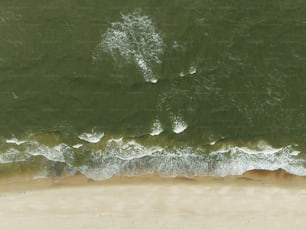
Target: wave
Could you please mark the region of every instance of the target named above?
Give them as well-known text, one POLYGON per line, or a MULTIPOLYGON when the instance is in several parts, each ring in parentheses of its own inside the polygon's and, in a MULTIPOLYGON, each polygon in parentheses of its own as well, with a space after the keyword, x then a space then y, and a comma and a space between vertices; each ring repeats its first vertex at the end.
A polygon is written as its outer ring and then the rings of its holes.
POLYGON ((153 123, 153 124, 150 135, 153 136, 155 136, 161 134, 163 132, 163 128, 161 123, 157 118, 153 123))
POLYGON ((186 130, 188 126, 188 124, 184 121, 182 116, 177 114, 171 114, 172 128, 173 132, 177 134, 184 132, 186 130))
POLYGON ((96 180, 101 180, 108 179, 115 175, 124 175, 131 176, 136 175, 157 173, 163 176, 168 176, 172 177, 181 176, 185 177, 202 176, 216 176, 241 175, 247 171, 254 170, 270 170, 283 169, 290 173, 298 175, 306 175, 306 159, 301 156, 296 145, 290 145, 279 148, 274 148, 264 142, 258 142, 251 147, 244 146, 222 145, 217 143, 213 147, 169 146, 147 145, 142 144, 134 140, 126 140, 123 138, 111 138, 98 145, 87 143, 78 148, 62 143, 52 146, 48 146, 33 140, 28 141, 21 145, 12 146, 12 144, 7 144, 8 149, 0 154, 0 164, 6 164, 10 163, 15 164, 20 162, 31 161, 33 157, 40 157, 45 159, 37 161, 37 167, 45 170, 41 173, 54 174, 72 174, 80 172, 89 178, 96 180), (53 166, 59 164, 62 166, 53 166))
POLYGON ((18 139, 14 137, 10 139, 7 139, 5 140, 7 144, 8 143, 19 145, 23 144, 27 141, 22 140, 18 140, 18 139))
POLYGON ((264 151, 257 151, 254 155, 254 150, 237 147, 230 147, 207 154, 201 154, 199 149, 196 150, 191 147, 183 147, 147 149, 143 148, 137 152, 142 152, 136 157, 122 158, 115 154, 111 155, 104 152, 100 151, 99 156, 95 153, 92 159, 95 163, 95 166, 83 166, 78 169, 88 177, 97 180, 101 180, 110 178, 114 175, 135 175, 157 173, 166 176, 174 177, 179 176, 187 177, 212 175, 213 176, 242 175, 244 172, 255 169, 273 170, 281 168, 293 174, 300 175, 306 175, 306 170, 304 166, 305 160, 296 158, 296 151, 291 151, 291 145, 278 150, 273 153, 267 153, 264 151))
POLYGON ((6 164, 16 162, 21 162, 26 161, 29 157, 29 155, 21 153, 19 150, 13 148, 11 148, 6 151, 6 152, 0 154, 0 164, 6 164))
MULTIPOLYGON (((101 132, 94 132, 93 129, 91 133, 83 133, 79 135, 79 139, 80 139, 87 142, 92 143, 97 143, 104 137, 104 133, 103 132, 99 133, 101 132)), ((79 145, 75 145, 76 147, 80 147, 79 145)))

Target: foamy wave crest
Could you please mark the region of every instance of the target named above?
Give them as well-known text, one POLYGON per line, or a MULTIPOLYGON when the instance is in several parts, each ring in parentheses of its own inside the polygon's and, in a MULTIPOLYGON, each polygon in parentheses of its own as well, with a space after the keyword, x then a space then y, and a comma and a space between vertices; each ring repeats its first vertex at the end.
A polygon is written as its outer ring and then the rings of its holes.
POLYGON ((0 153, 0 163, 12 163, 17 162, 26 161, 32 157, 35 156, 42 156, 48 160, 50 161, 57 162, 69 163, 72 159, 73 155, 72 152, 72 148, 67 145, 63 143, 60 144, 52 147, 41 144, 35 141, 29 141, 25 143, 24 142, 23 146, 18 149, 14 148, 10 148, 6 151, 2 153, 0 153))
POLYGON ((150 135, 153 136, 155 136, 161 134, 163 131, 162 125, 160 121, 157 119, 153 122, 153 124, 150 135))
POLYGON ((13 148, 9 148, 6 152, 0 154, 0 164, 4 164, 16 162, 21 162, 25 161, 30 157, 26 154, 24 154, 19 151, 19 150, 13 148))
POLYGON ((211 153, 210 156, 215 160, 213 161, 218 161, 214 174, 219 176, 234 175, 240 175, 247 171, 255 169, 271 170, 275 170, 281 168, 285 170, 290 173, 298 175, 306 175, 306 170, 304 166, 306 161, 297 157, 299 152, 292 149, 292 146, 288 146, 281 148, 277 149, 267 146, 266 149, 262 149, 256 150, 245 147, 228 147, 224 149, 211 153))
POLYGON ((161 62, 160 58, 163 53, 164 42, 156 30, 151 19, 147 16, 142 16, 139 12, 135 12, 125 15, 123 14, 120 22, 113 22, 106 32, 102 35, 100 44, 98 45, 94 59, 99 58, 100 50, 111 54, 114 59, 118 61, 118 56, 126 62, 136 64, 139 69, 143 74, 145 81, 155 83, 158 81, 151 67, 155 64, 160 64, 161 62))
POLYGON ((7 139, 5 140, 6 142, 7 143, 19 145, 23 144, 27 141, 23 140, 20 140, 14 137, 10 139, 7 139))
POLYGON ((51 161, 58 162, 65 162, 65 163, 69 162, 69 158, 72 157, 72 152, 71 148, 67 145, 62 143, 53 147, 46 146, 42 144, 38 144, 40 143, 33 141, 28 143, 27 148, 26 146, 25 154, 35 156, 43 156, 49 160, 51 161))
POLYGON ((177 134, 181 133, 187 129, 188 125, 184 120, 182 116, 181 115, 173 114, 171 115, 172 127, 173 132, 177 134))
MULTIPOLYGON (((104 145, 99 145, 87 144, 77 149, 69 146, 63 143, 50 147, 32 140, 14 148, 8 143, 9 148, 5 151, 0 153, 0 164, 6 164, 16 162, 32 161, 32 157, 41 157, 45 160, 36 160, 36 163, 43 163, 36 166, 44 169, 43 174, 59 175, 65 172, 65 174, 72 174, 79 171, 89 178, 97 180, 102 180, 110 178, 114 175, 132 176, 136 175, 156 173, 161 175, 170 177, 181 176, 187 177, 212 175, 215 176, 240 175, 247 171, 255 169, 274 170, 281 168, 292 174, 301 175, 306 175, 306 159, 300 156, 300 152, 292 145, 280 148, 274 148, 263 142, 259 142, 251 147, 241 147, 229 145, 224 146, 212 151, 210 146, 206 147, 176 146, 149 146, 141 144, 133 140, 125 140, 121 138, 107 140, 104 145)), ((216 148, 217 144, 212 147, 216 148)))
MULTIPOLYGON (((82 141, 86 141, 90 143, 98 143, 104 136, 104 132, 100 133, 101 132, 96 132, 92 131, 91 133, 83 133, 79 135, 79 139, 84 140, 82 141)), ((78 145, 77 145, 77 146, 81 147, 78 145)))
POLYGON ((89 164, 79 167, 78 170, 90 178, 97 180, 107 179, 115 175, 126 175, 131 176, 135 175, 157 173, 161 175, 173 177, 180 176, 188 177, 213 175, 214 176, 240 175, 249 170, 258 169, 273 170, 281 168, 291 173, 299 175, 306 175, 305 160, 297 157, 299 153, 290 146, 278 149, 267 146, 268 151, 259 149, 249 149, 245 147, 234 147, 230 146, 207 154, 204 149, 188 147, 171 147, 167 148, 157 147, 145 147, 135 142, 125 143, 121 142, 114 147, 109 145, 111 150, 100 151, 91 153, 90 157, 89 164), (119 155, 124 152, 124 157, 119 155))
POLYGON ((145 147, 138 143, 133 140, 132 141, 124 142, 123 139, 113 139, 109 140, 106 146, 105 151, 109 155, 111 155, 122 160, 130 160, 143 157, 146 156, 152 155, 154 153, 162 151, 162 147, 145 147))
POLYGON ((114 174, 131 175, 137 175, 140 171, 141 167, 133 165, 128 165, 133 161, 141 161, 142 158, 151 157, 153 154, 164 151, 161 147, 145 147, 140 144, 133 141, 124 142, 122 138, 120 139, 110 139, 104 149, 94 152, 90 153, 88 160, 88 164, 80 166, 78 170, 89 178, 97 180, 102 180, 111 178, 114 174))

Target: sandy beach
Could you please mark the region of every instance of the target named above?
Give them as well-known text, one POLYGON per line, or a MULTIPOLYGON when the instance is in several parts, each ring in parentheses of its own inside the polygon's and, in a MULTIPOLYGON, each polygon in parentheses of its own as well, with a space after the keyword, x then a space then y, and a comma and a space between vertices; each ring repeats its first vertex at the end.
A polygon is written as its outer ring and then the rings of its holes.
POLYGON ((34 180, 30 178, 12 177, 1 179, 0 198, 0 228, 122 228, 272 228, 305 228, 306 222, 306 181, 304 177, 291 176, 281 171, 274 172, 258 171, 252 171, 242 176, 221 178, 206 177, 190 179, 180 178, 163 178, 156 176, 124 177, 116 177, 110 180, 101 182, 91 181, 80 175, 71 178, 59 179, 40 179, 34 180))

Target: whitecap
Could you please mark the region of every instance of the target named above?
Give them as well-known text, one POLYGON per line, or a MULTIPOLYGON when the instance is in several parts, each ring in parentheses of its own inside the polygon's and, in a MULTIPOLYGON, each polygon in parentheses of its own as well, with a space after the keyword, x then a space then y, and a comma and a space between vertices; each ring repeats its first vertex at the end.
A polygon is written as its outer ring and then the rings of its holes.
POLYGON ((150 135, 153 136, 155 136, 160 134, 164 131, 163 130, 161 123, 158 119, 156 119, 153 124, 150 135))
POLYGON ((181 133, 187 129, 188 125, 183 119, 184 118, 180 115, 178 115, 172 114, 171 117, 172 124, 172 128, 173 132, 177 134, 181 133))
POLYGON ((78 149, 82 147, 84 145, 82 144, 76 144, 72 146, 73 148, 78 149))
POLYGON ((180 72, 179 75, 180 77, 184 77, 186 74, 184 72, 180 72))
POLYGON ((189 70, 189 74, 192 75, 196 74, 197 70, 196 71, 196 66, 190 66, 189 70))
POLYGON ((90 143, 98 143, 104 136, 104 132, 93 132, 92 130, 92 133, 83 133, 79 135, 79 139, 86 141, 90 143))
POLYGON ((213 146, 214 145, 217 143, 217 140, 215 140, 210 142, 209 141, 209 145, 213 146))
POLYGON ((26 141, 24 140, 19 140, 16 138, 10 138, 12 139, 8 139, 4 140, 7 142, 5 143, 20 145, 26 143, 26 141))

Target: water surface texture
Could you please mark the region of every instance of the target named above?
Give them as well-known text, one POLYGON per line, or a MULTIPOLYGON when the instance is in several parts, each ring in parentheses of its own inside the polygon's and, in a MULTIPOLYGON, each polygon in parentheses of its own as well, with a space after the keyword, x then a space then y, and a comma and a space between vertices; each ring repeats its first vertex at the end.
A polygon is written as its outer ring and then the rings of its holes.
POLYGON ((48 1, 15 1, 1 0, 0 6, 0 173, 33 171, 39 176, 74 174, 80 172, 93 179, 107 179, 115 174, 134 175, 145 173, 157 173, 167 176, 225 175, 240 174, 251 169, 275 169, 282 168, 297 175, 306 175, 306 106, 306 2, 297 0, 289 1, 222 1, 200 0, 186 1, 154 1, 144 0, 122 1, 91 0, 85 1, 60 0, 48 1))

